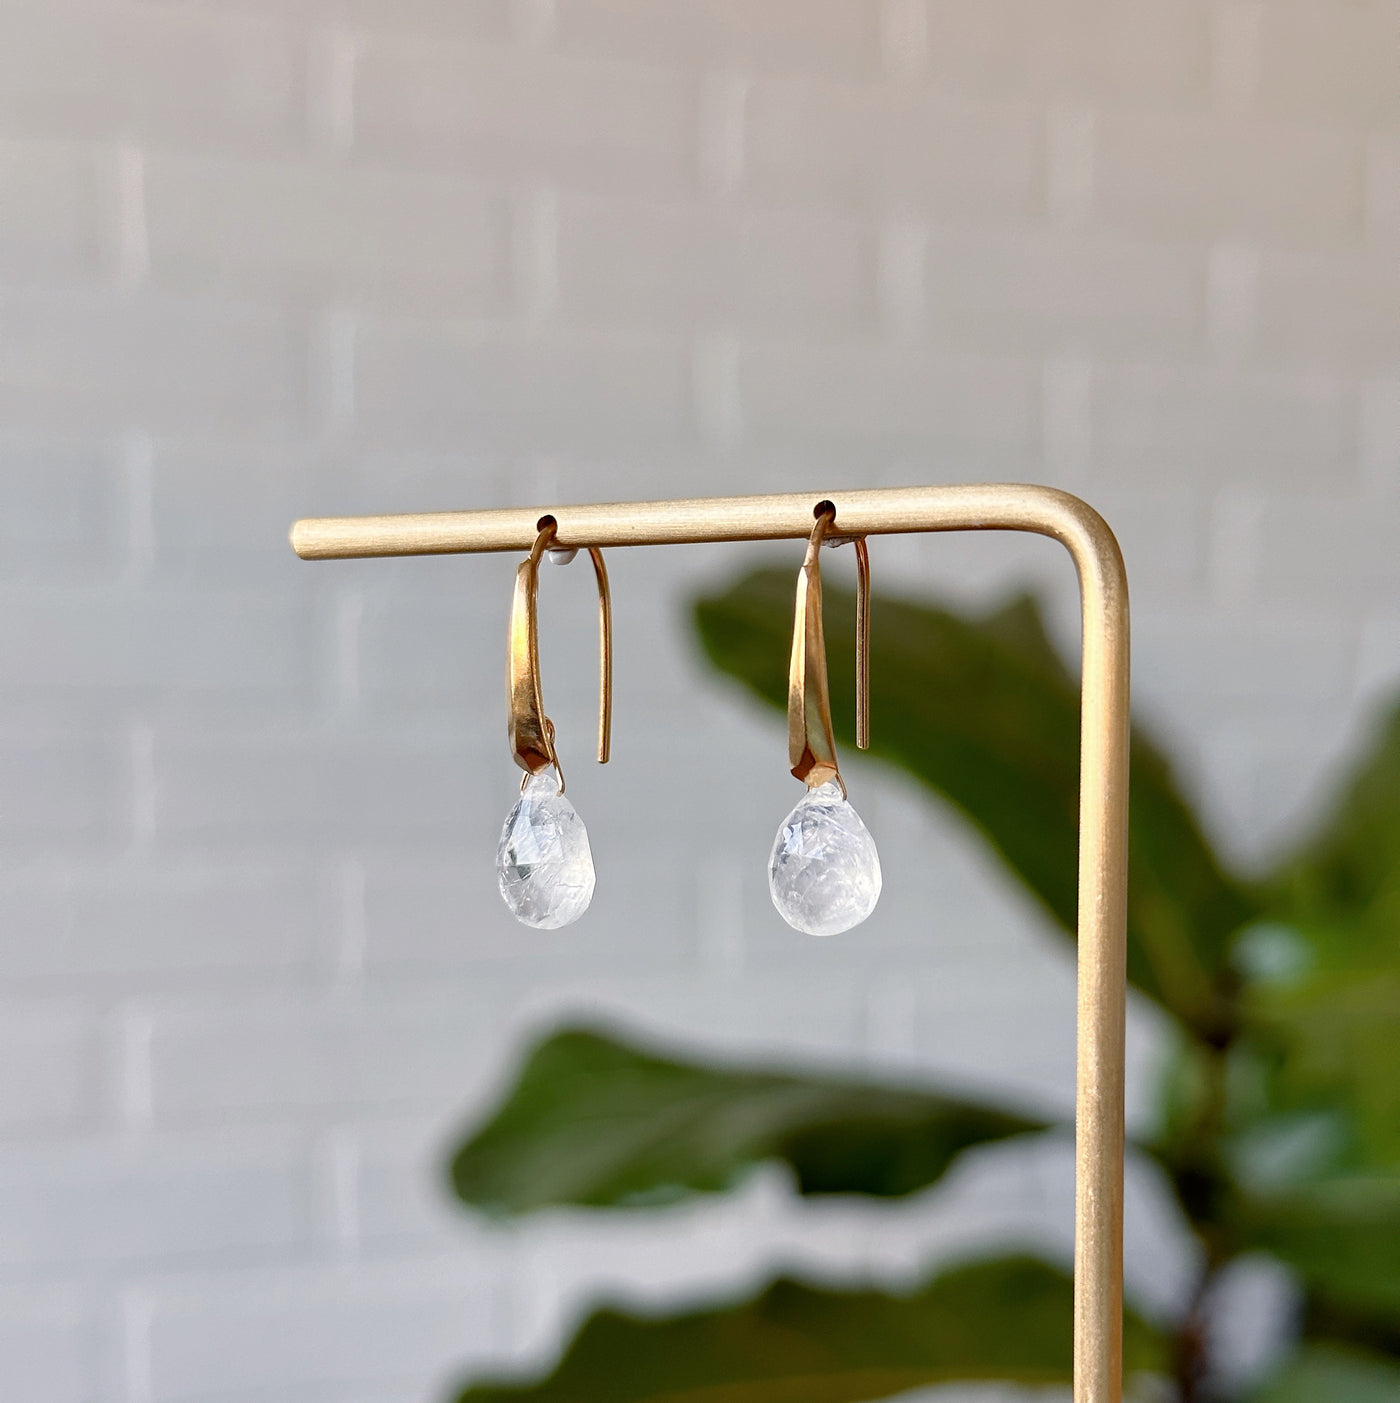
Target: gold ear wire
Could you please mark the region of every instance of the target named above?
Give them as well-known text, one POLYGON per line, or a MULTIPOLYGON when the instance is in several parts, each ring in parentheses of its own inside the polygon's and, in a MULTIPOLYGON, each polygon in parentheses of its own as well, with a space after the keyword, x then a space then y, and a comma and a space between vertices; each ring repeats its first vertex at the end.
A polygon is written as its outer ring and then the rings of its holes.
MULTIPOLYGON (((846 792, 837 761, 830 710, 829 685, 822 616, 820 550, 837 513, 831 503, 819 503, 797 587, 789 678, 788 731, 791 772, 813 788, 833 779, 846 792)), ((858 593, 857 597, 856 724, 858 748, 869 748, 869 606, 870 584, 868 550, 864 538, 857 538, 858 593)))
POLYGON ((854 541, 857 563, 856 693, 856 744, 858 749, 866 751, 869 747, 870 598, 871 590, 869 554, 865 537, 857 537, 854 541))
MULTIPOLYGON (((529 776, 550 765, 559 773, 561 794, 565 785, 554 743, 554 726, 543 710, 538 647, 538 567, 546 549, 557 548, 557 524, 552 517, 544 517, 529 556, 518 566, 510 618, 507 679, 508 691, 509 740, 514 760, 529 776)), ((590 547, 588 552, 594 568, 599 600, 599 694, 598 761, 605 764, 609 760, 612 704, 612 634, 610 586, 601 550, 590 547)))

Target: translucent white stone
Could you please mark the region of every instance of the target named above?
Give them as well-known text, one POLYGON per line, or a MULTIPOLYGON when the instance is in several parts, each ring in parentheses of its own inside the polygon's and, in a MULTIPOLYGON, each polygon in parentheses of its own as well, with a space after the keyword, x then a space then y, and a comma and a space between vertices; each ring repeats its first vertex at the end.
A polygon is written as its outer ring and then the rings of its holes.
POLYGON ((528 777, 520 797, 506 819, 498 848, 497 863, 498 885, 505 903, 520 922, 538 929, 557 929, 576 921, 588 909, 595 887, 595 872, 585 825, 568 799, 559 792, 559 777, 551 766, 528 777))
POLYGON ((777 910, 792 928, 816 936, 836 935, 861 923, 872 913, 881 891, 882 877, 877 850, 868 829, 834 780, 809 790, 784 820, 776 836, 769 863, 770 894, 777 910))

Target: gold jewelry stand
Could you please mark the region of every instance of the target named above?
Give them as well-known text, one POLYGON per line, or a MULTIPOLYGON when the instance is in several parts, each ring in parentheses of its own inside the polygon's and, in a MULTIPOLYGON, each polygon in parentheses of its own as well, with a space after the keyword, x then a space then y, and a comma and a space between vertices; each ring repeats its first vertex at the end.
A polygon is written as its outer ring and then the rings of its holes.
POLYGON ((882 534, 1000 529, 1043 534, 1065 545, 1078 571, 1082 611, 1081 779, 1079 832, 1074 1375, 1074 1403, 1121 1403, 1122 1245, 1125 970, 1129 732, 1129 629, 1127 587, 1122 557, 1112 531, 1091 507, 1068 493, 1040 486, 993 484, 760 496, 303 520, 290 531, 294 550, 305 559, 532 550, 545 517, 555 518, 558 546, 578 549, 748 540, 809 539, 818 503, 834 503, 837 514, 827 539, 838 541, 882 534))

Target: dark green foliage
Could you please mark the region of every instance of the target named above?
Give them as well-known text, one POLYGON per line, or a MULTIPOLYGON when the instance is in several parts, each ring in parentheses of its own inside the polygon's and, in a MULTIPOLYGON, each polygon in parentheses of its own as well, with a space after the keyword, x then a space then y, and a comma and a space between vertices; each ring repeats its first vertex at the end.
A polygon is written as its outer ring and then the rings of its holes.
POLYGON ((488 1211, 518 1213, 553 1204, 605 1207, 661 1203, 692 1193, 731 1189, 757 1163, 785 1161, 803 1193, 858 1193, 886 1197, 909 1194, 938 1180, 958 1153, 971 1146, 1043 1129, 1042 1123, 919 1090, 900 1090, 846 1079, 714 1068, 643 1052, 595 1032, 576 1030, 554 1034, 534 1050, 507 1100, 458 1152, 452 1167, 453 1184, 461 1199, 488 1211))
MULTIPOLYGON (((1133 1367, 1169 1369, 1179 1403, 1228 1402, 1202 1378, 1203 1309, 1217 1276, 1241 1253, 1267 1252, 1290 1267, 1302 1291, 1298 1347, 1248 1403, 1400 1403, 1400 710, 1382 723, 1319 831, 1262 881, 1233 876, 1214 853, 1156 747, 1134 734, 1128 968, 1133 984, 1175 1018, 1180 1034, 1147 1152, 1162 1164, 1203 1253, 1198 1293, 1164 1349, 1136 1319, 1128 1327, 1133 1367)), ((967 1148, 1044 1129, 1032 1120, 914 1088, 883 1088, 819 1075, 715 1068, 633 1048, 597 1033, 566 1032, 542 1043, 497 1115, 458 1153, 454 1182, 465 1200, 504 1213, 563 1203, 611 1207, 725 1190, 761 1161, 785 1161, 802 1192, 898 1196, 935 1184, 967 1148)), ((472 1403, 511 1398, 554 1403, 857 1403, 948 1378, 1049 1382, 1068 1377, 1069 1286, 1050 1267, 1019 1259, 957 1268, 912 1296, 827 1293, 781 1281, 751 1302, 650 1321, 601 1311, 588 1322, 552 1378, 537 1386, 470 1390, 472 1403)), ((872 752, 961 810, 1066 934, 1074 932, 1079 689, 1050 644, 1034 601, 1025 596, 981 618, 885 597, 874 601, 872 752)), ((784 706, 794 578, 787 569, 753 573, 695 608, 702 645, 713 663, 774 709, 784 706)), ((851 754, 853 596, 828 586, 826 628, 839 735, 851 754)))
MULTIPOLYGON (((604 1309, 590 1318, 553 1374, 538 1384, 472 1387, 462 1394, 460 1403, 503 1403, 514 1398, 539 1403, 860 1403, 928 1385, 962 1380, 1006 1380, 1042 1386, 1069 1382, 1071 1285, 1066 1274, 1028 1257, 961 1265, 908 1296, 824 1291, 787 1280, 776 1281, 753 1301, 657 1320, 604 1309)), ((1146 1324, 1132 1316, 1125 1328, 1125 1363, 1130 1372, 1159 1370, 1164 1362, 1164 1343, 1146 1324)))
POLYGON ((1251 1398, 1250 1403, 1396 1403, 1400 1398, 1400 1369, 1394 1361, 1362 1351, 1331 1346, 1311 1346, 1303 1349, 1257 1392, 1251 1398))
POLYGON ((1224 1211, 1227 1223, 1245 1245, 1267 1249, 1290 1263, 1336 1321, 1353 1320, 1364 1339, 1366 1321, 1391 1321, 1391 1331, 1400 1342, 1400 1176, 1393 1174, 1384 1177, 1335 1179, 1275 1194, 1256 1193, 1224 1211))
POLYGON ((1270 883, 1273 949, 1265 945, 1265 965, 1247 993, 1247 1011, 1261 1066, 1260 1109, 1278 1120, 1330 1123, 1333 1132, 1323 1159, 1308 1166, 1309 1175, 1395 1173, 1400 1161, 1400 708, 1385 717, 1319 833, 1277 871, 1270 883))
POLYGON ((1345 958, 1365 950, 1377 938, 1392 946, 1400 921, 1400 769, 1400 712, 1397 708, 1376 729, 1364 761, 1355 768, 1321 831, 1279 870, 1272 881, 1274 909, 1319 936, 1329 928, 1343 937, 1332 942, 1333 954, 1345 958), (1372 940, 1357 940, 1364 932, 1372 940))

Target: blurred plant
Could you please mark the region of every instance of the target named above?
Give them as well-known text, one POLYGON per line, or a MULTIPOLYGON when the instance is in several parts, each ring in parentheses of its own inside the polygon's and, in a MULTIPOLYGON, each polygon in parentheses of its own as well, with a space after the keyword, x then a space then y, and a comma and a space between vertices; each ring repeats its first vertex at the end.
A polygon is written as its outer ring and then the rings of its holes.
MULTIPOLYGON (((1167 1013, 1178 1031, 1154 1131, 1134 1149, 1159 1164, 1200 1247, 1196 1289, 1179 1319, 1151 1323, 1130 1310, 1125 1329, 1125 1368, 1170 1378, 1179 1403, 1230 1397, 1211 1370, 1208 1344, 1212 1291, 1229 1265, 1247 1254, 1269 1254, 1293 1273, 1302 1301, 1293 1351, 1247 1394, 1250 1403, 1378 1403, 1400 1399, 1400 828, 1400 710, 1378 732, 1320 832, 1260 881, 1233 874, 1212 850, 1161 754, 1140 732, 1133 740, 1129 962, 1130 983, 1167 1013)), ((552 1204, 626 1209, 730 1189, 760 1162, 785 1161, 801 1195, 856 1194, 889 1199, 929 1188, 972 1146, 1059 1131, 1038 1119, 937 1094, 818 1075, 717 1069, 652 1054, 594 1032, 573 1029, 538 1045, 504 1104, 456 1155, 451 1174, 459 1197, 484 1211, 517 1215, 552 1204)), ((462 1403, 857 1403, 944 1381, 992 1379, 1049 1385, 1070 1379, 1070 1280, 1061 1267, 1016 1255, 947 1268, 910 1295, 827 1292, 781 1279, 752 1300, 656 1319, 602 1309, 586 1322, 552 1375, 541 1382, 468 1387, 462 1403)), ((1074 923, 1079 689, 1049 642, 1036 602, 1023 596, 984 618, 880 598, 872 670, 875 756, 905 771, 961 810, 1070 940, 1074 923)), ((775 708, 785 706, 791 572, 763 570, 696 605, 698 632, 710 660, 775 708)), ((826 616, 835 691, 850 694, 854 600, 828 586, 826 616)))

